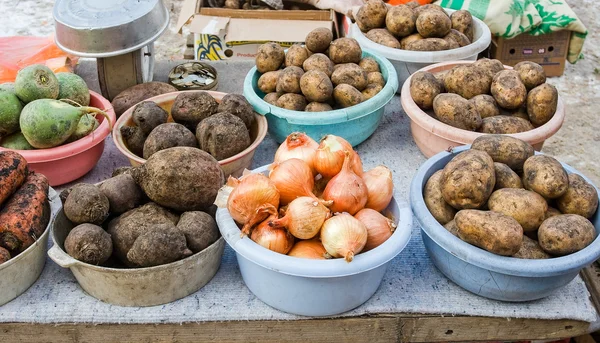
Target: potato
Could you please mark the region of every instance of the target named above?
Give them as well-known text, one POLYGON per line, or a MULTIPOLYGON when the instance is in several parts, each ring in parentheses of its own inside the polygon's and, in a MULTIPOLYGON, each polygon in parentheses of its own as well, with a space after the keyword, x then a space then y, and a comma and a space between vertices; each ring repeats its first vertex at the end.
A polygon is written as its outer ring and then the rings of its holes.
MULTIPOLYGON (((114 169, 111 175, 111 177, 114 177, 120 175, 131 175, 131 170, 132 172, 133 167, 127 166, 123 167, 118 167, 114 169)), ((66 201, 66 198, 65 199, 66 201)))
POLYGON ((135 85, 121 92, 113 99, 111 103, 116 114, 117 118, 128 109, 141 102, 149 98, 162 94, 174 92, 178 91, 175 87, 166 83, 153 81, 154 82, 149 82, 135 85))
POLYGON ((473 97, 468 101, 473 104, 473 105, 482 118, 492 117, 495 116, 500 115, 500 111, 493 97, 487 94, 481 94, 473 97))
POLYGON ((545 83, 532 89, 527 96, 527 111, 530 120, 535 127, 540 126, 548 122, 554 115, 557 109, 558 97, 558 93, 555 87, 549 84, 545 83))
POLYGON ((442 93, 446 92, 445 85, 445 78, 447 75, 449 71, 450 70, 447 70, 443 71, 437 72, 433 74, 437 81, 440 85, 442 91, 441 91, 442 93))
POLYGON ((356 23, 361 31, 366 32, 372 29, 385 27, 386 20, 386 16, 388 12, 388 9, 385 3, 381 0, 370 0, 361 6, 355 16, 356 23))
POLYGON ((321 71, 317 70, 313 70, 305 73, 300 80, 300 86, 302 94, 303 94, 308 102, 328 102, 332 97, 333 89, 333 85, 329 77, 321 71))
POLYGON ((258 87, 262 92, 266 94, 271 93, 276 91, 277 82, 280 74, 282 70, 273 71, 267 72, 261 75, 258 80, 258 87))
POLYGON ((543 250, 552 255, 559 256, 567 255, 581 250, 588 246, 596 238, 596 231, 594 225, 587 219, 579 215, 573 214, 564 214, 549 218, 543 222, 538 231, 539 244, 543 250))
POLYGON ((520 177, 507 165, 502 163, 494 162, 495 173, 496 181, 494 189, 495 190, 506 188, 523 188, 522 182, 520 177))
POLYGON ((333 109, 330 105, 326 103, 312 102, 306 106, 305 111, 308 112, 319 112, 332 111, 333 109))
POLYGON ((529 259, 546 259, 551 258, 551 255, 547 254, 540 246, 538 242, 524 235, 521 247, 517 253, 512 256, 516 258, 529 259))
POLYGON ((472 42, 461 32, 454 29, 451 29, 449 33, 445 36, 442 38, 445 40, 451 40, 455 41, 458 46, 459 47, 463 47, 468 45, 472 42))
POLYGON ((284 62, 285 58, 285 54, 283 49, 278 43, 270 42, 260 45, 257 50, 257 55, 255 59, 256 66, 257 70, 261 73, 265 73, 271 71, 277 71, 284 62))
POLYGON ((304 73, 304 69, 295 66, 285 67, 281 73, 278 79, 276 89, 277 93, 292 93, 301 94, 300 79, 304 73))
POLYGON ((438 120, 454 127, 466 130, 475 131, 481 126, 482 120, 475 108, 469 101, 456 94, 448 93, 443 93, 438 95, 434 98, 433 105, 434 112, 438 120))
POLYGON ((132 115, 132 119, 135 124, 140 128, 145 135, 148 135, 153 129, 159 125, 167 122, 168 114, 165 110, 152 101, 144 101, 135 106, 132 115))
POLYGON ((2 247, 0 247, 0 264, 6 262, 11 259, 11 257, 10 252, 6 249, 2 247))
POLYGON ((277 101, 277 106, 286 109, 296 111, 303 111, 307 105, 306 99, 303 95, 299 94, 291 93, 288 93, 281 95, 277 101))
POLYGON ((120 214, 130 210, 140 205, 144 199, 144 195, 143 193, 130 174, 122 174, 110 178, 104 181, 99 187, 100 191, 105 195, 109 202, 109 209, 111 214, 120 214))
POLYGON ((418 16, 416 20, 416 29, 420 35, 426 38, 440 38, 446 36, 450 31, 452 27, 452 23, 449 17, 445 13, 441 13, 435 10, 421 12, 418 16))
POLYGON ((445 201, 453 207, 457 209, 470 209, 479 208, 485 205, 494 188, 495 182, 495 172, 492 158, 485 152, 477 150, 468 150, 458 154, 444 167, 441 182, 441 190, 445 201))
POLYGON ((219 104, 218 109, 218 113, 226 112, 230 113, 240 118, 245 124, 246 128, 250 129, 255 119, 255 113, 252 106, 246 99, 243 95, 239 94, 229 93, 224 96, 219 104))
POLYGON ((159 151, 174 147, 182 146, 193 147, 198 147, 198 143, 193 133, 184 126, 177 123, 165 123, 156 127, 148 136, 144 144, 143 153, 143 158, 147 159, 154 154, 159 151))
POLYGON ((520 107, 525 103, 527 95, 527 91, 524 84, 521 81, 518 73, 513 70, 504 70, 497 73, 492 80, 491 89, 491 93, 500 107, 507 109, 516 109, 520 107))
POLYGON ((448 49, 447 50, 457 49, 460 48, 459 44, 457 43, 455 39, 451 38, 448 37, 448 35, 442 38, 442 39, 446 41, 448 45, 448 49))
POLYGON ((436 4, 424 4, 426 5, 419 6, 413 9, 414 12, 417 17, 422 13, 426 11, 433 10, 437 11, 446 15, 448 15, 442 7, 436 4))
POLYGON ((434 218, 443 226, 453 220, 457 211, 444 200, 441 189, 441 182, 443 170, 438 170, 428 179, 423 192, 423 198, 428 209, 434 218))
POLYGON ((271 92, 273 93, 269 93, 262 99, 266 102, 272 105, 278 106, 277 103, 278 100, 281 95, 280 94, 276 92, 271 92))
POLYGON ((207 213, 199 211, 190 211, 182 214, 178 223, 177 224, 177 229, 185 235, 187 245, 192 252, 196 253, 201 251, 208 247, 218 240, 221 235, 214 219, 207 213))
POLYGON ((503 115, 515 117, 523 119, 530 121, 529 117, 527 113, 527 109, 524 105, 523 107, 519 107, 518 109, 512 110, 500 109, 500 114, 503 115))
POLYGON ((534 231, 538 229, 541 224, 545 219, 545 215, 548 207, 546 200, 540 195, 534 192, 523 189, 511 188, 505 188, 494 191, 491 195, 488 201, 488 208, 492 211, 498 212, 512 217, 519 222, 524 231, 534 231))
POLYGON ((286 67, 293 66, 302 67, 305 60, 309 57, 306 49, 302 45, 298 44, 293 44, 288 50, 285 57, 285 63, 284 61, 286 67))
POLYGON ((200 145, 201 149, 209 153, 218 161, 226 159, 243 151, 251 145, 252 141, 248 130, 240 118, 228 112, 223 112, 214 115, 202 121, 197 128, 195 137, 200 145))
POLYGON ((458 237, 466 242, 498 255, 511 256, 518 252, 521 247, 523 238, 523 229, 515 219, 511 217, 498 212, 475 210, 460 210, 455 217, 455 222, 458 229, 458 237))
POLYGON ((343 37, 337 39, 332 42, 329 48, 329 57, 332 62, 336 64, 347 63, 354 63, 358 64, 360 62, 362 55, 362 50, 356 39, 343 37))
POLYGON ((367 72, 367 84, 375 84, 379 85, 383 88, 385 86, 386 82, 383 76, 380 72, 367 72))
POLYGON ((149 198, 160 205, 179 211, 201 210, 210 207, 214 202, 218 191, 224 182, 223 172, 217 161, 209 154, 197 148, 185 147, 176 147, 156 152, 141 166, 134 168, 132 175, 138 184, 149 198))
POLYGON ((444 79, 444 85, 447 92, 457 94, 466 99, 470 99, 478 95, 489 93, 492 82, 482 70, 470 64, 464 64, 456 66, 449 70, 444 79))
POLYGON ((363 101, 369 100, 379 93, 383 88, 381 85, 377 84, 370 84, 361 92, 363 96, 363 101))
POLYGON ((352 86, 361 91, 366 87, 368 83, 367 76, 367 72, 356 64, 352 63, 347 63, 342 65, 334 71, 331 77, 331 80, 335 86, 342 84, 348 84, 352 86))
POLYGON ((589 219, 594 215, 598 207, 598 195, 596 188, 579 175, 572 173, 568 175, 569 185, 567 190, 561 197, 557 198, 556 203, 557 206, 560 211, 565 214, 577 214, 589 219))
POLYGON ((411 96, 419 108, 424 109, 429 109, 433 108, 433 101, 442 91, 441 86, 433 74, 426 71, 419 71, 412 75, 410 85, 410 92, 411 96))
POLYGON ((192 255, 192 251, 187 248, 185 235, 174 226, 169 224, 155 224, 147 228, 147 230, 139 235, 126 255, 129 262, 136 266, 143 267, 149 267, 161 265, 174 262, 188 256, 192 255))
POLYGON ((340 84, 334 88, 333 95, 336 102, 340 107, 344 108, 353 106, 358 104, 363 101, 363 96, 361 92, 354 87, 350 85, 346 84, 340 84))
POLYGON ((143 154, 143 148, 146 138, 141 128, 137 126, 123 126, 120 128, 120 132, 124 140, 126 146, 129 151, 136 155, 141 157, 143 154))
POLYGON ((322 53, 326 51, 329 47, 333 39, 333 34, 331 30, 327 28, 317 28, 309 33, 306 38, 305 41, 306 48, 313 53, 322 53))
POLYGON ((491 78, 492 78, 499 72, 505 70, 503 64, 499 60, 495 59, 482 58, 474 62, 473 65, 485 71, 487 75, 491 78))
POLYGON ((388 31, 395 36, 400 38, 405 37, 411 34, 415 31, 416 23, 416 16, 413 10, 409 7, 405 5, 398 5, 390 8, 388 11, 385 21, 385 25, 388 31))
POLYGON ((303 67, 306 72, 313 70, 319 70, 325 73, 330 78, 333 72, 334 66, 333 62, 325 55, 321 53, 316 53, 312 55, 304 62, 303 67))
MULTIPOLYGON (((422 40, 425 38, 420 35, 421 34, 415 33, 401 39, 400 42, 400 48, 403 49, 408 50, 408 47, 411 43, 422 40)), ((416 46, 419 47, 421 46, 416 46)))
POLYGON ((548 206, 548 210, 547 210, 545 215, 545 219, 547 219, 551 217, 563 214, 558 209, 548 206))
POLYGON ((419 7, 420 6, 421 6, 419 2, 415 0, 412 0, 408 2, 407 1, 406 6, 407 6, 412 9, 414 10, 415 9, 419 7))
POLYGON ((544 155, 536 155, 527 159, 523 166, 523 184, 525 188, 536 192, 547 199, 555 199, 560 197, 567 192, 569 185, 569 177, 559 161, 552 157, 544 155))
POLYGON ((533 125, 528 121, 522 118, 500 115, 497 116, 484 118, 480 127, 478 131, 483 133, 494 134, 510 134, 528 131, 534 129, 533 125))
POLYGON ((525 86, 528 91, 546 82, 546 75, 543 67, 538 64, 534 62, 527 61, 523 61, 516 64, 513 69, 518 72, 521 80, 525 86))
POLYGON ((474 38, 473 19, 471 13, 466 10, 458 10, 450 15, 452 29, 454 29, 462 33, 467 37, 470 42, 472 42, 474 38))
POLYGON ((176 98, 171 109, 171 114, 174 121, 184 125, 192 131, 195 131, 196 127, 200 121, 216 113, 219 105, 217 101, 208 93, 204 91, 198 92, 181 92, 176 98))
POLYGON ((64 243, 65 251, 72 257, 82 262, 94 265, 100 265, 107 261, 112 254, 113 248, 111 237, 102 227, 93 224, 85 223, 77 226, 72 229, 67 236, 64 243))
POLYGON ((380 72, 380 68, 378 63, 374 58, 370 57, 365 57, 360 60, 359 65, 362 68, 368 73, 375 72, 380 72))
POLYGON ((370 29, 365 35, 368 39, 378 44, 393 48, 400 49, 400 43, 397 38, 392 35, 387 29, 370 29))
POLYGON ((447 223, 442 226, 452 234, 457 237, 458 237, 458 228, 454 219, 453 219, 447 223))
POLYGON ((515 171, 521 171, 526 160, 534 155, 534 149, 529 143, 513 137, 502 135, 484 135, 475 139, 471 145, 471 149, 484 151, 496 162, 505 164, 515 171))
POLYGON ((66 199, 63 209, 66 217, 75 224, 91 223, 94 224, 99 225, 109 216, 109 206, 110 206, 108 198, 101 192, 99 188, 91 184, 81 183, 73 186, 66 199))
POLYGON ((437 51, 448 50, 450 47, 449 43, 443 39, 439 38, 424 38, 426 39, 417 40, 410 43, 406 45, 406 50, 417 51, 437 51))

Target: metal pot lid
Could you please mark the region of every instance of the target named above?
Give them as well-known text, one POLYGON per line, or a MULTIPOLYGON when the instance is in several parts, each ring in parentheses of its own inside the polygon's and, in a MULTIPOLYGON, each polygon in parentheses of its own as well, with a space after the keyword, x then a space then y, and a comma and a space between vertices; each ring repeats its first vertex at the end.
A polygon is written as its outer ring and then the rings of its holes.
POLYGON ((53 11, 55 23, 55 40, 57 45, 66 52, 83 57, 94 57, 99 58, 115 56, 137 50, 156 40, 168 26, 169 18, 169 12, 161 0, 56 0, 53 11))

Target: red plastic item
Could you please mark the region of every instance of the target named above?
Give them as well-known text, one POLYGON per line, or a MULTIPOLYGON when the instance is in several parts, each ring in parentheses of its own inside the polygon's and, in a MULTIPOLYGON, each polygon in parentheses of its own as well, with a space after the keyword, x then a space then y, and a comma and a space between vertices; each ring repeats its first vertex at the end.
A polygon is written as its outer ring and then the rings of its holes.
POLYGON ((55 72, 72 72, 79 58, 68 54, 61 50, 55 45, 53 37, 12 36, 10 37, 0 37, 0 83, 9 82, 13 82, 16 77, 17 72, 22 68, 34 64, 44 64, 55 72))

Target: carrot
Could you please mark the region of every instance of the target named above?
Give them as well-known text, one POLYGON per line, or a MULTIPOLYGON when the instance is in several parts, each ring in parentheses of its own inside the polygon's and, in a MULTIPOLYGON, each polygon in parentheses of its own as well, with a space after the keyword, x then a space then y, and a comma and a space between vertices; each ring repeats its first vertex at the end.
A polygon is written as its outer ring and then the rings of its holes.
POLYGON ((11 258, 11 256, 8 250, 4 249, 5 248, 0 247, 0 264, 1 264, 7 261, 11 258))
POLYGON ((12 253, 18 253, 26 249, 34 243, 43 233, 50 219, 50 208, 48 198, 48 193, 49 187, 47 179, 44 175, 31 172, 24 183, 7 202, 5 207, 0 212, 0 245, 8 250, 12 253))
POLYGON ((27 163, 23 156, 13 151, 2 151, 0 154, 0 206, 19 188, 26 178, 28 173, 28 168, 27 163))

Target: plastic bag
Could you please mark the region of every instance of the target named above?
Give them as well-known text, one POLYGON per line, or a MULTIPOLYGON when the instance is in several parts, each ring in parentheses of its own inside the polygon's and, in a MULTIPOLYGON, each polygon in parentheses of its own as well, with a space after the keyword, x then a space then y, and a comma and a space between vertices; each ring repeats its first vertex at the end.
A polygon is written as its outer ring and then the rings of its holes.
POLYGON ((55 72, 72 72, 79 58, 68 54, 61 50, 55 45, 53 37, 11 36, 13 37, 0 37, 0 83, 9 82, 13 82, 16 77, 17 72, 22 68, 34 64, 44 64, 55 72))

